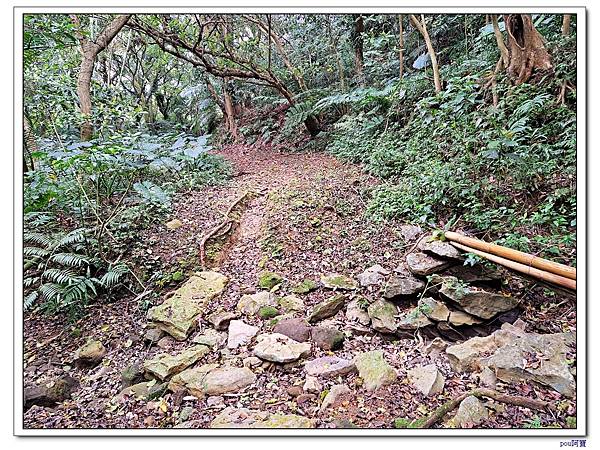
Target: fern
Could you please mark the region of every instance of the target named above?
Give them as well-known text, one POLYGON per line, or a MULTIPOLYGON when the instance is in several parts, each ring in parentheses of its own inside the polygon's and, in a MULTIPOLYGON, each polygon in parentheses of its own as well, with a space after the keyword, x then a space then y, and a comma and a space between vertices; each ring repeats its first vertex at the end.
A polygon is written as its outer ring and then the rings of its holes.
POLYGON ((124 264, 117 264, 109 269, 100 279, 100 284, 106 288, 110 288, 115 286, 121 281, 123 276, 129 273, 129 268, 124 264))
POLYGON ((66 266, 75 267, 82 267, 85 265, 90 265, 92 259, 86 256, 74 253, 57 253, 50 256, 49 261, 55 262, 62 265, 66 266))

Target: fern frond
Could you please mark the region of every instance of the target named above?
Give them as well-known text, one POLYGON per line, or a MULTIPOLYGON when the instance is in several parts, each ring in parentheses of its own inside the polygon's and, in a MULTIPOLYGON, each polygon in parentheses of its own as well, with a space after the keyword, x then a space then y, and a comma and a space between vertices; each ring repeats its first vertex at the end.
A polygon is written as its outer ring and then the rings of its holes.
POLYGON ((46 270, 43 274, 43 278, 47 279, 53 282, 61 285, 77 283, 82 277, 74 271, 70 269, 65 269, 51 268, 46 270))
POLYGON ((73 267, 80 267, 91 264, 91 258, 86 256, 74 253, 56 253, 49 258, 50 261, 66 266, 73 267))
POLYGON ((122 278, 125 274, 129 273, 129 268, 124 264, 118 264, 111 268, 101 277, 100 282, 101 285, 106 288, 110 288, 116 286, 120 282, 122 278))
POLYGON ((85 229, 80 228, 72 231, 67 234, 58 241, 54 248, 54 249, 58 249, 63 247, 77 243, 84 242, 85 240, 85 229))
POLYGON ((44 258, 48 256, 51 252, 47 250, 42 248, 36 247, 24 247, 23 250, 23 255, 26 257, 44 258))
POLYGON ((45 233, 33 232, 25 232, 23 235, 23 242, 37 244, 44 247, 49 247, 55 242, 53 238, 49 235, 45 233))
POLYGON ((28 310, 32 307, 34 302, 36 301, 39 296, 38 290, 34 290, 25 297, 23 301, 23 306, 24 310, 28 310))

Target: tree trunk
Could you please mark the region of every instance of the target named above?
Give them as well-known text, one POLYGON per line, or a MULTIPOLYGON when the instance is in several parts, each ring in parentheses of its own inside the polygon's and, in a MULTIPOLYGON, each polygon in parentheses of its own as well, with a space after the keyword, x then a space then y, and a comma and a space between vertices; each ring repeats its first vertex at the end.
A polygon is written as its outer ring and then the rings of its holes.
POLYGON ((499 50, 501 55, 502 63, 506 69, 509 64, 509 51, 505 44, 502 34, 499 27, 498 22, 497 15, 493 14, 492 17, 492 22, 495 36, 499 50))
POLYGON ((91 91, 91 82, 94 66, 94 58, 89 52, 83 51, 82 60, 78 74, 77 85, 77 93, 80 105, 80 112, 82 116, 81 131, 81 141, 89 141, 92 137, 92 128, 90 116, 92 112, 91 91))
POLYGON ((360 87, 365 85, 364 66, 363 44, 364 22, 362 14, 353 15, 354 21, 352 36, 352 40, 354 49, 355 68, 360 87))
POLYGON ((232 136, 234 140, 237 140, 238 138, 237 128, 235 120, 235 110, 229 87, 230 79, 225 77, 223 80, 223 96, 224 100, 223 102, 226 115, 226 124, 229 132, 232 136))
POLYGON ((507 69, 509 77, 513 80, 516 85, 522 84, 528 80, 535 69, 542 70, 548 70, 552 68, 550 56, 545 46, 543 36, 535 29, 530 15, 526 14, 509 14, 504 16, 508 38, 509 62, 507 69))
POLYGON ((23 156, 23 172, 25 173, 35 168, 33 159, 32 152, 36 152, 38 149, 35 139, 29 120, 25 114, 23 114, 23 147, 24 151, 23 156), (28 156, 30 163, 28 167, 27 160, 28 156))
POLYGON ((93 73, 95 61, 99 53, 106 48, 127 22, 131 15, 129 14, 118 16, 110 22, 107 26, 98 36, 95 41, 90 41, 83 31, 80 21, 77 15, 73 14, 70 16, 75 28, 75 32, 81 44, 80 49, 82 56, 82 60, 78 74, 77 85, 77 92, 80 104, 80 111, 82 116, 81 131, 81 141, 87 141, 92 138, 93 130, 90 117, 92 112, 91 91, 91 80, 93 73))
POLYGON ((431 41, 426 25, 424 15, 421 14, 421 21, 420 23, 416 16, 411 14, 410 17, 411 22, 420 33, 423 37, 426 44, 431 61, 433 73, 435 90, 438 93, 442 91, 442 85, 440 76, 438 63, 436 54, 431 41))
POLYGON ((564 36, 568 36, 570 33, 570 29, 571 15, 567 14, 566 13, 563 17, 562 30, 561 29, 563 37, 564 36))
POLYGON ((404 35, 403 24, 403 16, 401 13, 398 17, 399 32, 398 36, 399 68, 399 78, 402 79, 404 71, 404 38, 403 33, 404 35))

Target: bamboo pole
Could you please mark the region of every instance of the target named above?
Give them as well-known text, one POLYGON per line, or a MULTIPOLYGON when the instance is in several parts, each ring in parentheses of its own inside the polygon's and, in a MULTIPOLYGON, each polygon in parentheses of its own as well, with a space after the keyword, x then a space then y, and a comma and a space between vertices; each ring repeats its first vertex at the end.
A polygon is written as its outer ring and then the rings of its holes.
POLYGON ((498 264, 541 280, 563 287, 576 291, 576 281, 550 272, 545 271, 517 262, 495 255, 478 250, 456 242, 451 242, 452 245, 467 252, 475 254, 498 264))
POLYGON ((495 244, 486 242, 473 238, 468 237, 458 233, 450 231, 446 231, 444 235, 447 240, 465 245, 490 254, 506 258, 513 261, 564 277, 574 280, 576 280, 576 269, 565 265, 543 259, 527 253, 522 252, 495 244))

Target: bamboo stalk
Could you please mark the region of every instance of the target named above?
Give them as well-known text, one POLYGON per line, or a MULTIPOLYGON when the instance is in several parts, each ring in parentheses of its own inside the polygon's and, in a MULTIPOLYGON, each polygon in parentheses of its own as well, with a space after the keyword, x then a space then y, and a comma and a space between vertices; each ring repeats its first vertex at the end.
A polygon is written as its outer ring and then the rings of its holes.
POLYGON ((571 267, 541 258, 537 257, 533 255, 515 250, 495 244, 489 243, 454 232, 450 231, 446 231, 444 235, 447 240, 465 245, 490 254, 506 258, 510 260, 548 272, 574 280, 576 280, 576 269, 571 267))
POLYGON ((576 290, 576 281, 550 272, 545 271, 517 262, 495 255, 478 250, 456 242, 451 242, 452 245, 467 252, 475 254, 496 263, 506 267, 544 281, 563 287, 573 290, 576 290))

